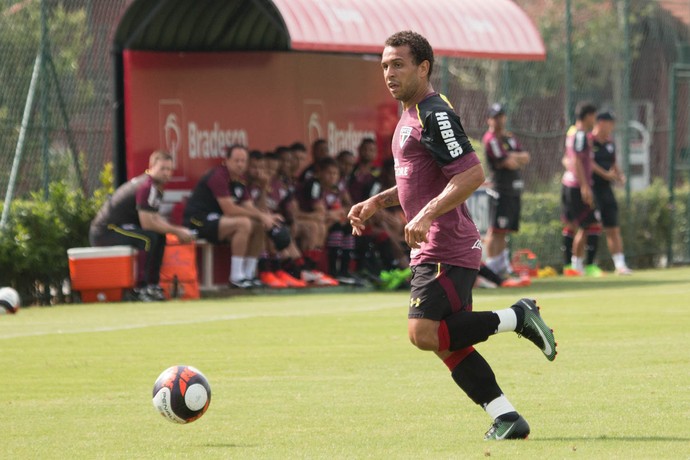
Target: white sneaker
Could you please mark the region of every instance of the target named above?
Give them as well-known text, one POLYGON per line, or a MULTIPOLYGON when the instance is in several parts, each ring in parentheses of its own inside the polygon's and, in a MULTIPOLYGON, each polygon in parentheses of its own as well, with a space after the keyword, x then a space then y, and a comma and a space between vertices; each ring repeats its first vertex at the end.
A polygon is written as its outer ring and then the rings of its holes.
POLYGON ((626 266, 624 266, 615 270, 616 274, 624 276, 627 276, 632 275, 633 271, 629 268, 626 266))
POLYGON ((315 270, 303 270, 301 273, 302 280, 308 283, 318 286, 337 286, 339 285, 338 281, 325 274, 322 272, 315 270))

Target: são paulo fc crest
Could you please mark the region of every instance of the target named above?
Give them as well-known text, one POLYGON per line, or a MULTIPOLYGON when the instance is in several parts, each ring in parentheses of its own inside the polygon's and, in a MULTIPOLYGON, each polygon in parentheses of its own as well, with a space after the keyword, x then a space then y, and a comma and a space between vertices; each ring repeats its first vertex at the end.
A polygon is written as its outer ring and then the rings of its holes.
POLYGON ((408 126, 402 126, 400 130, 400 135, 399 144, 401 148, 402 148, 405 143, 410 136, 412 132, 412 127, 408 126))

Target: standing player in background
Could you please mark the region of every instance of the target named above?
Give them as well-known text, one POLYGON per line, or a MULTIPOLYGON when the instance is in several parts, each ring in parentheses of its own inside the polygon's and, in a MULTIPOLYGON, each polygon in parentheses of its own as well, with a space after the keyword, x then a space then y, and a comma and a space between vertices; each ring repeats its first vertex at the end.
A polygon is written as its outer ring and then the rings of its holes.
POLYGON ((596 250, 592 251, 592 247, 596 248, 596 240, 600 231, 600 225, 595 214, 594 201, 592 189, 592 147, 589 135, 594 126, 597 110, 595 106, 586 102, 580 102, 576 109, 576 123, 568 131, 565 144, 566 148, 563 163, 566 169, 562 179, 562 191, 561 195, 562 217, 565 223, 563 234, 564 276, 579 276, 585 274, 592 276, 601 276, 601 271, 594 264, 593 260, 596 250), (587 241, 588 251, 587 267, 584 266, 585 239, 587 241))
POLYGON ((597 208, 600 214, 607 240, 608 248, 614 262, 616 273, 620 275, 629 275, 633 273, 627 266, 623 250, 623 246, 618 219, 618 205, 611 185, 616 182, 625 183, 626 178, 617 166, 615 143, 612 136, 615 126, 615 118, 609 111, 598 113, 592 134, 594 159, 593 168, 593 192, 597 208))
POLYGON ((512 273, 509 251, 507 247, 507 237, 510 233, 519 231, 519 225, 521 205, 521 195, 524 185, 520 171, 531 160, 528 152, 523 150, 519 142, 512 133, 505 130, 506 118, 505 108, 500 104, 496 103, 489 108, 487 121, 489 128, 482 140, 492 173, 491 181, 492 185, 490 208, 490 225, 485 238, 486 256, 486 264, 489 269, 500 276, 512 273))
POLYGON ((188 242, 194 239, 193 233, 184 227, 173 225, 168 222, 158 213, 165 184, 171 179, 173 168, 172 156, 160 150, 152 153, 149 159, 149 167, 145 173, 132 179, 118 188, 112 196, 105 202, 90 225, 89 239, 92 246, 130 245, 139 249, 138 285, 134 292, 140 301, 158 301, 166 299, 159 284, 161 267, 166 243, 166 233, 171 233, 177 236, 181 242, 188 242))
POLYGON ((394 135, 392 145, 397 185, 353 206, 348 216, 356 235, 365 228, 365 221, 384 208, 401 204, 408 222, 404 229, 405 239, 411 249, 412 285, 408 317, 408 334, 412 343, 420 349, 434 352, 447 365, 455 382, 471 399, 488 413, 494 422, 484 438, 493 440, 526 438, 530 431, 529 426, 504 395, 490 366, 472 346, 499 332, 515 331, 538 346, 550 361, 557 355, 552 332, 539 315, 538 308, 532 300, 522 299, 509 308, 496 311, 472 312, 472 288, 481 260, 481 246, 479 233, 469 214, 465 201, 484 181, 483 170, 455 112, 447 99, 434 91, 429 79, 433 68, 434 58, 432 48, 424 37, 412 31, 402 31, 386 39, 381 62, 385 82, 392 96, 401 102, 403 111, 394 135))

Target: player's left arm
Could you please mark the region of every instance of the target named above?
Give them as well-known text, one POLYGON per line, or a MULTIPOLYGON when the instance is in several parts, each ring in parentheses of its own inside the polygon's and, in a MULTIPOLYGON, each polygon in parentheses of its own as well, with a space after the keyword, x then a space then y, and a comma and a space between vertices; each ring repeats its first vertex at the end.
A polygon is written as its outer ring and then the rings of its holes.
POLYGON ((510 152, 511 157, 515 158, 516 162, 518 163, 520 168, 524 167, 526 165, 530 162, 531 156, 529 151, 525 150, 521 144, 511 133, 510 135, 515 143, 515 150, 510 152))

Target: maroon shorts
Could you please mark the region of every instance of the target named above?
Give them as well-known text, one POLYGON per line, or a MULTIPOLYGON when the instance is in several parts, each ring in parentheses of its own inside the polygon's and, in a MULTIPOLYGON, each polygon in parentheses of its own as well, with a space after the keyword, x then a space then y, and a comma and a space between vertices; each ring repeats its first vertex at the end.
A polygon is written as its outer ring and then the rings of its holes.
POLYGON ((422 318, 439 321, 456 312, 472 310, 472 290, 478 270, 438 263, 436 264, 422 264, 411 267, 412 272, 410 304, 408 318, 422 318))

